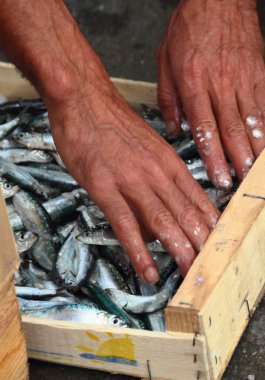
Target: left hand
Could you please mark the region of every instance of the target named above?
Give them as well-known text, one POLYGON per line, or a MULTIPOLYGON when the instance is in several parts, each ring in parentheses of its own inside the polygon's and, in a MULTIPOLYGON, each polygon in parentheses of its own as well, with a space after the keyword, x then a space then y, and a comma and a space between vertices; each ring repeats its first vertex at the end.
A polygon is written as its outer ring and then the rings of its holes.
POLYGON ((180 132, 180 123, 184 109, 200 154, 205 163, 209 177, 215 186, 221 188, 228 188, 232 186, 232 181, 229 169, 222 146, 223 145, 235 168, 239 181, 244 178, 256 158, 265 146, 265 74, 263 41, 259 26, 255 0, 230 0, 226 2, 211 0, 187 0, 182 2, 172 16, 166 33, 158 51, 158 60, 159 78, 158 82, 159 98, 159 103, 170 134, 175 135, 180 132))

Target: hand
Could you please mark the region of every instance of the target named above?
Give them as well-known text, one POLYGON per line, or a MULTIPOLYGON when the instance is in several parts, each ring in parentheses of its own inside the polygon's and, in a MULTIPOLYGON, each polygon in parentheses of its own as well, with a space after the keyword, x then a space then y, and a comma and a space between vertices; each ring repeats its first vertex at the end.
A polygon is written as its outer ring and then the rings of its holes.
POLYGON ((186 274, 196 255, 202 247, 211 229, 217 221, 218 212, 208 199, 205 193, 189 174, 183 161, 178 158, 174 150, 134 112, 120 96, 110 82, 105 79, 92 88, 85 77, 79 90, 66 101, 55 103, 46 99, 54 137, 57 148, 63 160, 71 173, 99 206, 108 218, 118 238, 129 255, 134 268, 144 281, 156 282, 159 277, 156 266, 144 244, 136 214, 147 230, 159 239, 178 264, 182 274, 186 274))
POLYGON ((265 132, 264 128, 265 108, 265 74, 263 42, 259 26, 255 0, 232 0, 228 1, 204 0, 187 0, 182 2, 171 18, 167 31, 158 51, 159 86, 159 103, 164 117, 167 122, 167 131, 173 135, 180 133, 180 123, 184 109, 201 156, 205 163, 209 176, 216 187, 223 188, 229 188, 232 184, 230 173, 225 157, 222 144, 234 166, 239 180, 244 178, 255 160, 265 146, 265 132))

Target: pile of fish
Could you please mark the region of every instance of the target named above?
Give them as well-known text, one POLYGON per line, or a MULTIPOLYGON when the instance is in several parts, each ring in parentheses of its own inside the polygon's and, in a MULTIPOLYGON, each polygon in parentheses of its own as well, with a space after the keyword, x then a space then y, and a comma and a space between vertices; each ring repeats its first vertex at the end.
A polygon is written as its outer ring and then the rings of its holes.
MULTIPOLYGON (((178 288, 182 280, 176 264, 158 241, 147 243, 147 247, 157 264, 160 274, 160 282, 155 285, 146 284, 141 281, 133 269, 126 254, 116 238, 105 216, 67 171, 56 150, 50 129, 47 111, 41 100, 21 100, 12 102, 6 102, 0 105, 0 183, 6 202, 8 215, 15 239, 21 262, 19 269, 15 276, 15 284, 21 312, 25 315, 37 316, 43 318, 73 321, 112 326, 120 326, 165 331, 164 309, 178 288)), ((206 189, 209 196, 219 209, 223 209, 231 198, 232 193, 219 190, 212 187, 189 131, 185 131, 180 138, 169 141, 186 163, 191 173, 206 189)), ((164 137, 164 125, 158 111, 145 108, 141 115, 153 128, 164 137)))

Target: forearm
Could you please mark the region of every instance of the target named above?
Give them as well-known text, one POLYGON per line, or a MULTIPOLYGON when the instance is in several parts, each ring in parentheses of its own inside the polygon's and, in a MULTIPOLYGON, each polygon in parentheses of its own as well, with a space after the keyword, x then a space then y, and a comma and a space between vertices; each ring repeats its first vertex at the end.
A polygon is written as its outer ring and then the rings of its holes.
POLYGON ((99 59, 87 42, 64 4, 62 0, 47 0, 43 1, 25 0, 1 0, 0 5, 0 46, 21 71, 33 84, 42 96, 56 100, 62 100, 80 87, 85 81, 90 82, 92 86, 109 79, 99 59))

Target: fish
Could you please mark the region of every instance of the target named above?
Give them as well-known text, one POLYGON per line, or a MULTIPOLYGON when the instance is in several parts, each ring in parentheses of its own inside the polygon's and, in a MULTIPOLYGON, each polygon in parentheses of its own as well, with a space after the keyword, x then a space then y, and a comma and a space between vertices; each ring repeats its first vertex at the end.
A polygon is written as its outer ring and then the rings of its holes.
POLYGON ((129 293, 129 289, 124 279, 114 265, 110 262, 101 258, 97 258, 93 269, 91 274, 89 278, 90 282, 92 282, 98 285, 103 289, 119 289, 129 293))
POLYGON ((13 163, 31 162, 46 163, 52 161, 53 158, 47 153, 41 150, 37 150, 19 149, 14 148, 10 149, 4 149, 0 150, 0 158, 4 159, 13 163))
POLYGON ((88 280, 82 288, 81 286, 81 291, 82 289, 83 293, 89 296, 91 295, 102 308, 111 314, 117 315, 117 316, 123 320, 124 320, 128 327, 140 328, 138 324, 134 319, 130 317, 130 315, 112 301, 112 300, 105 291, 96 284, 93 283, 89 281, 88 280))
POLYGON ((33 299, 39 299, 52 297, 58 294, 56 289, 39 289, 35 287, 26 287, 16 286, 15 288, 17 297, 33 299))
POLYGON ((112 327, 128 327, 125 321, 116 315, 112 315, 104 311, 97 308, 79 304, 69 304, 67 305, 56 305, 52 307, 45 309, 40 310, 36 309, 28 311, 22 311, 24 315, 29 315, 41 318, 62 321, 70 321, 95 325, 107 326, 112 327))
POLYGON ((19 99, 21 100, 8 101, 2 104, 0 104, 0 115, 6 114, 15 115, 19 115, 19 113, 26 109, 28 114, 29 113, 32 115, 38 115, 42 112, 46 111, 44 104, 42 99, 19 99))
POLYGON ((31 253, 32 257, 37 264, 44 269, 48 271, 52 271, 53 265, 57 255, 53 239, 53 231, 51 225, 51 221, 47 212, 42 205, 35 200, 30 194, 21 190, 13 196, 13 202, 15 210, 19 215, 26 229, 35 233, 39 236, 37 241, 32 248, 31 253))
POLYGON ((122 247, 116 246, 98 246, 99 252, 99 256, 106 259, 106 260, 111 262, 125 279, 127 279, 129 275, 132 271, 132 266, 131 268, 130 260, 128 256, 122 247))
POLYGON ((52 186, 58 187, 63 191, 70 191, 75 189, 79 186, 75 179, 72 177, 67 173, 61 172, 57 172, 53 170, 45 170, 28 166, 24 166, 20 165, 20 169, 21 168, 29 174, 36 179, 44 182, 52 186))
POLYGON ((229 202, 233 196, 234 195, 234 191, 227 191, 210 187, 210 188, 205 189, 205 191, 207 195, 214 205, 220 210, 222 210, 229 202))
POLYGON ((5 199, 11 198, 16 193, 20 190, 20 187, 17 185, 13 184, 13 183, 8 181, 5 179, 0 177, 0 187, 3 193, 5 199))
MULTIPOLYGON (((165 332, 165 319, 163 309, 150 313, 143 314, 143 318, 146 328, 152 331, 160 331, 165 332)), ((137 290, 139 295, 144 296, 151 296, 157 293, 158 289, 156 285, 152 284, 147 284, 142 281, 136 274, 135 277, 135 282, 137 290)))
POLYGON ((20 144, 15 143, 12 139, 8 138, 3 138, 5 139, 0 140, 0 149, 15 149, 20 148, 22 147, 18 145, 20 144))
POLYGON ((95 205, 85 206, 81 205, 78 210, 80 214, 81 219, 85 226, 87 230, 94 230, 100 228, 109 228, 110 226, 109 222, 106 219, 104 213, 95 205))
POLYGON ((172 146, 176 151, 176 152, 180 158, 184 159, 182 160, 192 159, 197 156, 198 156, 198 152, 197 147, 194 140, 190 138, 190 135, 188 135, 182 140, 172 144, 172 146))
POLYGON ((26 132, 20 132, 20 133, 12 135, 12 139, 17 143, 30 149, 36 149, 52 151, 56 151, 56 147, 52 136, 51 133, 26 132))
POLYGON ((20 231, 15 233, 15 238, 17 250, 19 254, 20 254, 29 250, 35 243, 38 239, 38 235, 30 231, 20 231))
POLYGON ((161 309, 165 307, 168 302, 173 295, 178 286, 180 285, 181 278, 178 268, 167 280, 163 286, 160 291, 153 295, 147 296, 139 296, 126 293, 121 290, 113 289, 107 289, 105 290, 115 304, 117 304, 121 308, 129 312, 136 314, 149 313, 154 312, 161 309))
POLYGON ((70 234, 59 251, 53 270, 56 282, 66 288, 73 291, 77 291, 78 289, 84 282, 93 268, 95 259, 94 258, 95 254, 96 254, 94 246, 89 246, 75 239, 77 232, 77 227, 74 232, 70 234))
POLYGON ((66 169, 66 167, 59 154, 57 153, 59 152, 51 152, 51 154, 57 163, 61 168, 66 169))
POLYGON ((14 131, 22 120, 22 115, 24 115, 24 111, 22 111, 21 115, 18 116, 2 124, 0 124, 0 140, 4 139, 6 137, 14 131))
MULTIPOLYGON (((116 246, 120 246, 121 244, 117 239, 114 233, 111 229, 98 229, 100 230, 88 231, 87 231, 83 234, 77 235, 77 239, 87 244, 99 245, 116 246)), ((147 242, 146 245, 147 249, 153 251, 165 252, 165 250, 161 243, 157 240, 156 240, 152 242, 147 242)))
POLYGON ((23 189, 28 190, 44 198, 44 199, 48 199, 51 192, 50 190, 38 181, 26 171, 22 168, 10 162, 4 160, 4 159, 0 158, 0 175, 1 175, 18 185, 23 189))

